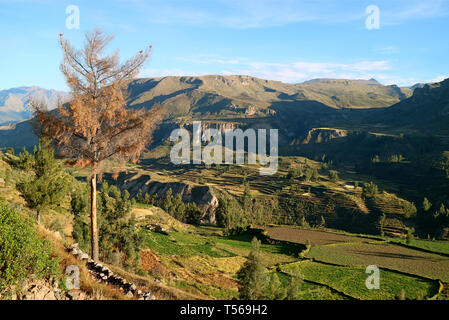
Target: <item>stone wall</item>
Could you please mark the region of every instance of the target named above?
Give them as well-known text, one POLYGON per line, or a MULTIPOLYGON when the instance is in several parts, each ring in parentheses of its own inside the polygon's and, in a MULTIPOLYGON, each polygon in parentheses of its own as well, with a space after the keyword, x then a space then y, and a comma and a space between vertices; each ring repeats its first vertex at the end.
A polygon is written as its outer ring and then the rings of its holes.
POLYGON ((128 281, 119 275, 113 272, 106 266, 91 259, 88 254, 85 253, 79 248, 77 242, 71 246, 70 250, 73 255, 79 260, 85 263, 91 275, 99 282, 100 282, 115 286, 129 298, 134 298, 140 300, 156 300, 156 297, 150 292, 143 292, 137 288, 137 286, 133 283, 128 281))

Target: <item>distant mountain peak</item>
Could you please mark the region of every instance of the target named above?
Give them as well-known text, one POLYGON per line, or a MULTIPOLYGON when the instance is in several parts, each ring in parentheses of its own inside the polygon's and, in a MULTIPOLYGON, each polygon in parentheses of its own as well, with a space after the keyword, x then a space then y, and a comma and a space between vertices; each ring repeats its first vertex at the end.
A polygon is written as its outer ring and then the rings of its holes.
POLYGON ((372 78, 368 80, 362 79, 346 79, 326 78, 317 78, 309 80, 308 80, 302 83, 342 83, 346 84, 351 83, 365 83, 369 84, 382 85, 381 83, 376 80, 377 79, 372 78))
POLYGON ((28 106, 28 102, 30 98, 34 98, 38 100, 42 101, 48 105, 50 109, 56 107, 57 102, 60 98, 64 99, 69 95, 63 91, 49 90, 36 86, 22 86, 20 87, 12 88, 5 90, 0 90, 0 124, 2 124, 20 121, 29 118, 32 114, 32 113, 28 106))
POLYGON ((409 87, 410 89, 414 90, 418 88, 422 88, 427 84, 425 83, 417 83, 409 87))

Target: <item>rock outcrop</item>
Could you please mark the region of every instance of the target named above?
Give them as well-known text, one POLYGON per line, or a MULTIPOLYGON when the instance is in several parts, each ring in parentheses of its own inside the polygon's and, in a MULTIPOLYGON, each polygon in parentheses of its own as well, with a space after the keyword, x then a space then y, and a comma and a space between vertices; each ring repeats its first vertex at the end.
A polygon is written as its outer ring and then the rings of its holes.
POLYGON ((0 296, 1 300, 7 299, 14 300, 62 300, 62 291, 58 287, 57 283, 54 284, 42 279, 30 279, 22 282, 18 287, 12 289, 0 296))
POLYGON ((59 282, 45 279, 36 279, 33 275, 28 279, 23 281, 18 285, 11 288, 6 292, 0 294, 0 300, 85 300, 89 298, 85 293, 78 290, 73 290, 67 291, 59 287, 59 282))
POLYGON ((328 128, 315 128, 311 130, 310 130, 307 135, 302 142, 302 144, 317 143, 327 142, 334 139, 346 137, 348 134, 347 130, 328 128))
POLYGON ((194 202, 203 213, 202 219, 203 223, 215 225, 216 221, 215 212, 218 206, 218 199, 214 194, 212 188, 209 186, 196 186, 188 183, 178 182, 166 182, 152 181, 149 175, 143 175, 138 178, 131 180, 126 180, 118 186, 123 190, 126 189, 132 197, 137 195, 140 189, 143 195, 147 194, 154 195, 159 199, 164 197, 169 189, 171 189, 173 196, 180 194, 184 202, 194 202))

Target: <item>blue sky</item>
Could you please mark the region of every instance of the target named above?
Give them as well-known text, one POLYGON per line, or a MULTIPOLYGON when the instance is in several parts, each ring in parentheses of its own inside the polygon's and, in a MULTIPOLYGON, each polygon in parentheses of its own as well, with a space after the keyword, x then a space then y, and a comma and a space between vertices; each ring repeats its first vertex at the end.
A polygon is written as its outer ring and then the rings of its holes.
POLYGON ((58 43, 58 34, 62 32, 75 46, 81 46, 85 31, 98 27, 116 36, 110 49, 119 48, 122 60, 128 58, 151 43, 154 47, 153 54, 140 76, 224 74, 245 74, 267 79, 295 83, 314 78, 374 78, 385 84, 411 85, 417 82, 437 81, 449 76, 449 43, 447 34, 449 30, 449 0, 342 0, 338 1, 308 0, 252 0, 164 1, 116 0, 102 1, 0 0, 0 90, 13 87, 34 85, 65 91, 66 86, 59 70, 62 55, 58 43), (74 4, 80 9, 80 29, 67 29, 66 24, 66 7, 74 4), (365 10, 370 4, 379 7, 380 29, 367 29, 365 22, 369 15, 365 10))

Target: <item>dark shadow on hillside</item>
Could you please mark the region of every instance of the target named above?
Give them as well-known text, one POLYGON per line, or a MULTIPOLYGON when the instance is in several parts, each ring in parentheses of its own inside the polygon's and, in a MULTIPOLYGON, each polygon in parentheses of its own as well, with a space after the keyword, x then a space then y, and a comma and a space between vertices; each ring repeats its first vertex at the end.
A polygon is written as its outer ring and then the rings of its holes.
POLYGON ((112 173, 104 173, 103 177, 103 181, 105 181, 109 183, 107 184, 114 185, 120 185, 125 181, 130 179, 137 175, 137 173, 135 172, 121 172, 115 180, 112 173))
POLYGON ((161 104, 167 100, 176 96, 190 92, 194 89, 192 88, 187 88, 189 89, 185 89, 179 90, 167 95, 160 95, 153 98, 142 103, 140 103, 132 105, 132 108, 138 109, 143 108, 149 109, 154 105, 159 103, 161 104))
POLYGON ((384 252, 368 252, 360 250, 353 250, 352 252, 358 255, 367 256, 378 257, 395 259, 414 260, 423 260, 432 262, 436 262, 447 261, 447 259, 441 258, 440 259, 427 257, 417 256, 405 254, 396 253, 384 252))
MULTIPOLYGON (((272 240, 270 241, 266 238, 261 235, 258 236, 257 234, 253 232, 248 231, 237 235, 223 236, 220 238, 227 240, 233 240, 251 243, 252 239, 255 237, 261 240, 262 244, 272 246, 276 248, 276 253, 297 257, 300 252, 305 249, 305 246, 301 244, 298 244, 285 241, 278 241, 272 240)), ((262 250, 263 252, 263 247, 262 250)))

